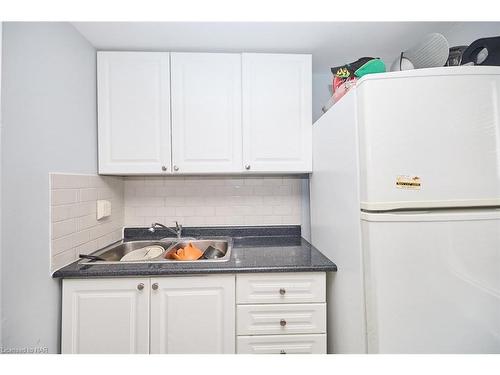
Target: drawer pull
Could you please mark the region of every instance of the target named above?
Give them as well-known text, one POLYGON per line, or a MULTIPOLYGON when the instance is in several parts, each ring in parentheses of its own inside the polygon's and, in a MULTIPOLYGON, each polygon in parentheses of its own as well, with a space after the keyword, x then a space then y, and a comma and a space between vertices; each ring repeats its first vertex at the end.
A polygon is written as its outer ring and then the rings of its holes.
POLYGON ((286 294, 286 290, 284 288, 280 288, 279 292, 281 296, 282 295, 285 295, 286 294))
POLYGON ((280 354, 287 354, 285 350, 280 350, 280 354))
POLYGON ((280 320, 280 324, 282 327, 286 326, 287 323, 286 320, 282 319, 280 320))

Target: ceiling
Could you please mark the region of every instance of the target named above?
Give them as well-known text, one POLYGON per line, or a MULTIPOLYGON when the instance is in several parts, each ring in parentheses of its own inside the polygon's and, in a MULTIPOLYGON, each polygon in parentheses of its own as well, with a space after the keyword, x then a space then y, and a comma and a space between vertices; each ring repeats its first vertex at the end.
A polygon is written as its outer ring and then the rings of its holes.
POLYGON ((128 50, 194 52, 198 51, 209 52, 265 52, 288 53, 309 53, 313 55, 313 72, 318 73, 328 73, 329 67, 353 61, 362 56, 381 57, 389 65, 400 52, 411 47, 430 32, 439 32, 445 35, 459 23, 448 22, 74 22, 73 24, 84 37, 99 50, 128 50))

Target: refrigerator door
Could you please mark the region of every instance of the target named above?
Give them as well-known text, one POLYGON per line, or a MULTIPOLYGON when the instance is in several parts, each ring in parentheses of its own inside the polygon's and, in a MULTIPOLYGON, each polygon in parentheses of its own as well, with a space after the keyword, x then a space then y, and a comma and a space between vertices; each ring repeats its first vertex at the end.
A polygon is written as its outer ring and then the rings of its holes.
POLYGON ((500 206, 500 128, 499 124, 500 86, 500 67, 447 67, 372 75, 361 79, 356 90, 358 101, 358 119, 360 150, 360 180, 361 208, 367 210, 385 210, 403 208, 500 206))
POLYGON ((362 214, 362 230, 365 279, 368 351, 372 353, 500 353, 500 210, 383 214, 362 214))

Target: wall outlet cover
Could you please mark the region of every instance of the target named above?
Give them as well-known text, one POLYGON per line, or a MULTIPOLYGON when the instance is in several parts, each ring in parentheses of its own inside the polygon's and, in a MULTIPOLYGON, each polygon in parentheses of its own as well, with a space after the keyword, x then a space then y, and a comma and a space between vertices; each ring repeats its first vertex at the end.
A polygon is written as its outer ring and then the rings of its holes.
POLYGON ((97 215, 96 220, 100 220, 111 215, 111 202, 107 200, 97 200, 97 215))

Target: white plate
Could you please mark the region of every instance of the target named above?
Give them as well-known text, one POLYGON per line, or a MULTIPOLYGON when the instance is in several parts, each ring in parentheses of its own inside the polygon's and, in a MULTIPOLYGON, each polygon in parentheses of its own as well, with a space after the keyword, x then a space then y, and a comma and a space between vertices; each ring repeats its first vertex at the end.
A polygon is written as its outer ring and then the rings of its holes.
POLYGON ((128 253, 121 258, 120 261, 138 261, 151 259, 159 256, 166 250, 162 246, 156 245, 151 246, 146 246, 146 247, 134 250, 128 253))

